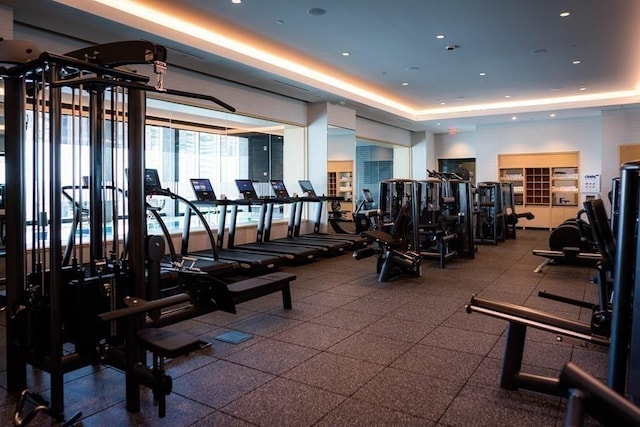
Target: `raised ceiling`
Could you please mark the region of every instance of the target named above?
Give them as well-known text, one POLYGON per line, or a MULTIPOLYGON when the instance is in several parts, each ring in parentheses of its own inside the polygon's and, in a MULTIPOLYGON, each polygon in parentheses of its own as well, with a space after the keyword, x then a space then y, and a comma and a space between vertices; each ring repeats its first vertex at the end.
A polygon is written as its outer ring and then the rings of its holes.
POLYGON ((13 7, 16 24, 46 29, 94 44, 126 39, 148 39, 170 48, 169 62, 209 74, 309 102, 333 102, 353 107, 360 116, 408 129, 438 132, 512 120, 532 120, 598 114, 601 108, 615 108, 640 102, 640 50, 637 46, 640 36, 640 0, 517 0, 242 0, 241 4, 226 0, 114 0, 115 9, 104 0, 0 0, 0 4, 13 7), (142 17, 132 15, 139 7, 142 17))

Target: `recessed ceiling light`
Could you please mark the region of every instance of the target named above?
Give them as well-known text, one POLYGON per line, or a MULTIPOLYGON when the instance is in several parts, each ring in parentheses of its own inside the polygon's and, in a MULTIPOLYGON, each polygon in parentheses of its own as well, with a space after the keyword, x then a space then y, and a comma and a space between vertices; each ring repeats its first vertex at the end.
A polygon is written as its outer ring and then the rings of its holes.
POLYGON ((446 105, 446 102, 442 101, 441 100, 440 105, 446 105))
POLYGON ((307 9, 307 14, 311 15, 312 16, 321 16, 325 14, 326 14, 326 10, 321 8, 312 8, 308 10, 307 9))
POLYGON ((517 120, 517 117, 516 116, 512 116, 511 119, 512 120, 517 120))
POLYGON ((348 56, 351 54, 348 52, 342 52, 341 55, 344 56, 348 56))
POLYGON ((566 17, 570 16, 570 12, 568 11, 564 11, 560 13, 560 17, 566 17))
POLYGON ((232 0, 230 1, 234 4, 241 4, 242 2, 242 0, 232 0))
POLYGON ((555 113, 551 113, 550 116, 552 118, 553 118, 557 115, 555 113))
POLYGON ((407 86, 410 84, 407 82, 403 82, 402 84, 403 86, 407 86))
POLYGON ((284 24, 284 21, 282 20, 277 20, 276 23, 279 24, 284 24))
POLYGON ((486 76, 486 72, 480 72, 479 75, 482 76, 486 76))
POLYGON ((577 65, 581 63, 581 60, 576 60, 572 61, 572 64, 577 65))
POLYGON ((512 97, 509 95, 505 95, 505 99, 506 97, 507 99, 512 97))
POLYGON ((529 51, 529 54, 534 55, 544 55, 548 53, 548 50, 544 48, 537 48, 539 49, 534 49, 529 51))
POLYGON ((445 37, 445 35, 443 34, 439 34, 435 37, 438 39, 444 39, 445 37))
POLYGON ((582 86, 580 87, 579 88, 580 91, 585 91, 586 89, 586 87, 584 86, 582 86))

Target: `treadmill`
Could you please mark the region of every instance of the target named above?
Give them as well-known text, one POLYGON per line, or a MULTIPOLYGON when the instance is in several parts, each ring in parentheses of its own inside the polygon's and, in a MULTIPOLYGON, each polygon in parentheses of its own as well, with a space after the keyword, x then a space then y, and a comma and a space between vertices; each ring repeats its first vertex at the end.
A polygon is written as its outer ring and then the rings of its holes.
MULTIPOLYGON (((209 209, 213 208, 218 210, 218 227, 217 238, 214 245, 219 259, 237 262, 242 271, 252 274, 262 274, 277 270, 285 261, 285 257, 264 252, 251 252, 240 249, 224 249, 223 244, 227 210, 231 202, 217 199, 210 180, 205 178, 192 178, 190 180, 196 199, 192 204, 199 209, 209 209)), ((192 252, 188 251, 189 243, 192 208, 187 205, 183 226, 181 254, 204 259, 214 259, 215 254, 213 249, 192 252)))
POLYGON ((299 180, 298 182, 303 193, 303 197, 298 198, 298 203, 295 214, 293 234, 296 237, 304 236, 306 237, 311 236, 330 237, 331 239, 349 241, 352 245, 352 249, 359 249, 369 245, 369 240, 357 234, 330 234, 320 232, 321 218, 325 202, 329 200, 345 200, 341 197, 333 196, 317 196, 312 184, 309 180, 299 180), (304 202, 312 202, 317 203, 317 208, 314 219, 313 232, 302 235, 300 235, 302 208, 304 202))
POLYGON ((310 245, 321 249, 323 255, 330 256, 339 255, 354 249, 353 241, 348 239, 333 239, 333 236, 326 234, 319 234, 295 235, 295 223, 297 212, 302 209, 302 204, 298 198, 291 199, 283 181, 281 180, 271 180, 270 182, 275 195, 275 200, 279 202, 293 204, 291 210, 287 228, 287 236, 284 238, 274 239, 270 239, 270 224, 266 224, 264 240, 271 242, 285 244, 297 244, 310 245))
POLYGON ((236 249, 272 253, 286 258, 288 262, 296 264, 311 262, 316 260, 320 254, 321 250, 316 247, 295 244, 285 245, 264 241, 265 224, 270 223, 273 212, 274 198, 259 198, 256 192, 252 181, 247 179, 236 179, 236 185, 242 197, 242 199, 230 203, 231 208, 227 244, 227 249, 236 249), (238 206, 259 206, 260 208, 255 241, 238 245, 235 244, 235 235, 237 224, 238 206))
POLYGON ((158 173, 156 169, 145 169, 145 196, 160 196, 167 197, 174 200, 178 200, 196 212, 199 216, 212 243, 212 257, 209 259, 201 259, 190 257, 186 255, 178 255, 176 251, 169 231, 158 209, 147 206, 148 211, 158 223, 163 232, 170 253, 164 259, 161 264, 164 267, 197 271, 201 271, 211 275, 220 275, 235 272, 239 266, 237 262, 219 259, 216 250, 214 242, 213 234, 201 213, 195 208, 191 202, 167 189, 162 188, 158 173))

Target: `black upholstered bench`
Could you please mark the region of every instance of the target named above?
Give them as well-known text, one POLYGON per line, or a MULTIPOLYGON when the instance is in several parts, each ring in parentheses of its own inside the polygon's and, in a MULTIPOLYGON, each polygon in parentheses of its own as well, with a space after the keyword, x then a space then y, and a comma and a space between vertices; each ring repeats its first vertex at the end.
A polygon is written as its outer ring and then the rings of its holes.
POLYGON ((273 293, 278 292, 282 292, 283 305, 285 309, 291 309, 292 307, 290 288, 290 281, 297 279, 294 274, 282 272, 277 272, 269 274, 253 277, 227 285, 229 291, 235 304, 247 301, 273 293))
POLYGON ((138 341, 142 348, 152 353, 153 357, 153 368, 152 373, 154 386, 152 388, 154 399, 154 403, 158 405, 159 417, 163 418, 166 414, 166 400, 165 396, 171 393, 172 389, 172 382, 171 377, 164 375, 164 360, 167 358, 174 358, 185 355, 193 351, 200 349, 209 345, 209 344, 194 337, 186 334, 169 330, 157 328, 143 328, 138 331, 137 335, 138 341))

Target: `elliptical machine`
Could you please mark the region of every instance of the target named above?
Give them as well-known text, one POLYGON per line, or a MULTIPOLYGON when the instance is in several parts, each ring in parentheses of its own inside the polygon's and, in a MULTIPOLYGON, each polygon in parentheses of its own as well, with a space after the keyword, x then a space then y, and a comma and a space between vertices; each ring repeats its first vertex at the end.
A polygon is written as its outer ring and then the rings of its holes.
POLYGON ((371 192, 369 189, 362 189, 363 198, 358 203, 355 212, 352 214, 353 220, 349 220, 344 217, 346 212, 342 210, 341 204, 339 200, 333 200, 331 203, 331 211, 328 221, 334 231, 339 234, 354 234, 359 235, 363 232, 369 230, 377 229, 376 220, 378 213, 375 201, 371 192), (342 227, 347 224, 354 225, 356 231, 348 231, 342 227))

